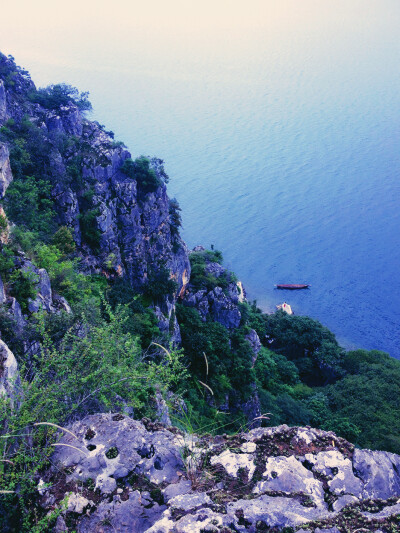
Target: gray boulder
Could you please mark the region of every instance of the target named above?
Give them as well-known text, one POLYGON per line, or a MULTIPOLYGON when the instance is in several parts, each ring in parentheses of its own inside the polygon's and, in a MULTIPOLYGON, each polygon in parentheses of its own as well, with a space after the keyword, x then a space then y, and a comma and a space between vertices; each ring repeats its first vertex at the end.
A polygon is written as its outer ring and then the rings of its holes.
POLYGON ((365 498, 380 498, 385 499, 400 493, 400 457, 392 453, 366 450, 355 450, 353 461, 353 469, 362 482, 362 496, 365 498))
POLYGON ((8 305, 9 303, 8 311, 11 316, 15 322, 16 326, 19 331, 22 331, 25 326, 26 326, 27 322, 22 313, 22 310, 20 305, 17 300, 13 297, 10 297, 7 301, 8 305))

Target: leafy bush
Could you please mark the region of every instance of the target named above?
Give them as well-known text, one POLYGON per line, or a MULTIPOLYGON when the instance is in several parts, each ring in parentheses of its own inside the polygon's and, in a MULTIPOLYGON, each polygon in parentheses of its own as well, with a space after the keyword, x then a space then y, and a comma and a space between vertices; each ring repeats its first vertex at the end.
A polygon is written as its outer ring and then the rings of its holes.
POLYGON ((143 288, 144 295, 152 301, 157 302, 164 300, 166 296, 170 296, 175 293, 177 289, 177 282, 172 278, 168 269, 164 268, 157 270, 150 268, 147 281, 143 288))
POLYGON ((182 224, 182 221, 180 213, 181 209, 178 202, 175 198, 169 200, 169 211, 170 221, 171 233, 175 235, 178 234, 180 228, 182 224))
POLYGON ((42 517, 40 509, 33 502, 37 489, 37 475, 47 462, 54 449, 51 445, 57 438, 55 427, 48 426, 34 426, 36 422, 54 423, 63 426, 78 418, 94 412, 132 408, 136 417, 153 414, 152 399, 156 390, 176 389, 186 380, 186 370, 182 364, 182 353, 171 350, 167 356, 160 350, 158 365, 152 360, 144 361, 136 339, 124 331, 123 326, 126 316, 122 307, 114 314, 105 303, 106 317, 98 326, 91 325, 84 316, 81 326, 86 333, 84 337, 73 331, 68 332, 60 342, 55 344, 44 329, 44 315, 39 315, 39 324, 43 340, 41 351, 32 364, 21 366, 22 385, 16 401, 20 402, 20 408, 14 411, 4 399, 0 399, 0 452, 3 459, 11 460, 12 464, 2 462, 1 490, 14 491, 5 497, 9 507, 6 520, 16 531, 30 532, 42 517))
POLYGON ((66 256, 71 254, 76 250, 76 245, 74 240, 70 229, 65 226, 61 226, 53 236, 51 240, 52 244, 57 247, 62 254, 66 256))
POLYGON ((12 250, 9 246, 2 246, 0 253, 0 275, 3 281, 9 280, 9 276, 15 265, 14 260, 14 254, 12 250))
POLYGON ((133 160, 129 158, 125 160, 120 170, 129 177, 137 181, 139 192, 145 194, 156 191, 163 183, 167 183, 169 179, 164 169, 162 160, 155 158, 150 159, 149 157, 141 156, 133 160))
POLYGON ((160 336, 160 331, 157 325, 158 321, 154 313, 153 309, 145 306, 141 295, 133 290, 129 283, 124 280, 116 279, 107 292, 107 298, 113 309, 115 309, 120 305, 126 305, 127 320, 124 324, 124 331, 139 337, 143 348, 147 348, 151 343, 153 339, 160 336))
MULTIPOLYGON (((181 329, 182 343, 189 365, 190 373, 195 379, 190 397, 194 408, 197 405, 195 399, 199 400, 206 391, 199 381, 207 384, 213 390, 213 400, 219 404, 226 403, 226 395, 229 394, 232 405, 237 407, 251 396, 253 392, 251 385, 256 379, 252 368, 252 351, 250 346, 244 339, 243 332, 236 332, 230 335, 228 330, 222 325, 216 322, 203 322, 197 310, 177 304, 177 318, 181 329)), ((207 416, 212 416, 210 409, 207 416)), ((202 408, 204 415, 206 411, 202 408)))
POLYGON ((271 315, 264 315, 265 327, 265 334, 273 341, 270 346, 272 350, 283 355, 294 362, 299 370, 302 380, 311 385, 324 385, 335 380, 343 375, 342 363, 344 354, 337 342, 334 334, 317 321, 305 316, 291 316, 281 310, 271 315))
POLYGON ((79 214, 79 218, 82 240, 95 252, 99 250, 100 244, 101 232, 97 226, 97 218, 100 214, 100 209, 96 207, 79 214))
POLYGON ((37 290, 36 285, 38 281, 37 275, 30 271, 26 272, 21 270, 15 270, 11 275, 9 279, 9 290, 11 295, 16 298, 24 312, 28 312, 28 307, 29 299, 35 299, 37 294, 37 290))
POLYGON ((15 86, 16 80, 20 75, 27 80, 31 78, 28 71, 16 65, 15 62, 14 57, 10 55, 6 56, 0 52, 0 78, 4 80, 5 86, 6 88, 11 89, 15 86))
POLYGON ((35 232, 44 237, 52 233, 55 227, 55 212, 53 208, 53 202, 50 198, 51 190, 51 186, 49 182, 42 180, 37 180, 33 177, 27 177, 22 180, 16 180, 12 182, 7 190, 5 201, 5 208, 8 218, 13 222, 21 226, 24 226, 27 230, 35 232))
POLYGON ((41 105, 44 108, 52 110, 58 110, 63 106, 68 106, 71 102, 77 106, 80 111, 88 111, 92 110, 92 106, 88 98, 89 93, 85 92, 79 93, 78 89, 64 83, 51 85, 45 88, 41 88, 30 94, 30 100, 41 105))
POLYGON ((9 144, 10 150, 10 162, 14 179, 19 179, 28 176, 32 176, 36 178, 51 181, 53 177, 49 162, 52 156, 52 146, 43 130, 27 116, 24 116, 20 122, 9 120, 4 127, 0 128, 0 139, 9 144))
POLYGON ((211 292, 215 287, 220 287, 224 290, 228 287, 231 282, 236 282, 236 278, 234 274, 226 270, 217 277, 207 271, 207 263, 220 263, 223 261, 221 252, 217 251, 203 250, 205 251, 191 252, 189 258, 191 265, 191 274, 190 283, 194 290, 196 291, 204 289, 211 292))

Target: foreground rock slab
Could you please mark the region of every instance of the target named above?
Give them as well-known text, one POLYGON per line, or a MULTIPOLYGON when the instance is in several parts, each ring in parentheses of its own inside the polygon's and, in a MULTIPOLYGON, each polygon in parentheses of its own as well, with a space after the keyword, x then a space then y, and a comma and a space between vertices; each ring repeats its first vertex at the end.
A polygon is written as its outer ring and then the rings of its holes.
POLYGON ((53 467, 47 471, 38 483, 38 498, 46 513, 62 507, 62 512, 53 526, 53 531, 146 533, 261 532, 300 531, 304 533, 365 531, 400 532, 400 457, 390 453, 354 449, 353 445, 331 433, 309 428, 260 428, 234 436, 200 437, 144 419, 140 422, 120 414, 91 415, 74 424, 60 440, 52 459, 53 467))

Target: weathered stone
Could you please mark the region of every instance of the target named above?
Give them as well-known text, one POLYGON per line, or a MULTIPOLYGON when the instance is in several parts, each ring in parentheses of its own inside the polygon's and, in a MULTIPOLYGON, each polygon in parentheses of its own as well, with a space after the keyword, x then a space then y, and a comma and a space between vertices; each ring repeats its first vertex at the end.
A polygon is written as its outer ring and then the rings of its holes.
POLYGON ((4 85, 4 83, 0 78, 0 122, 1 126, 7 119, 7 110, 6 93, 4 85))
MULTIPOLYGON (((5 193, 8 187, 13 179, 9 158, 9 151, 7 147, 4 143, 0 143, 0 198, 4 198, 5 193)), ((1 93, 1 86, 0 91, 1 93)), ((1 100, 0 105, 1 107, 1 100)))
POLYGON ((0 305, 6 302, 6 297, 4 285, 2 280, 0 277, 0 305))
POLYGON ((245 336, 246 339, 250 344, 252 348, 254 354, 253 361, 253 366, 257 358, 259 352, 261 348, 261 342, 257 333, 254 329, 251 329, 249 333, 245 336))
MULTIPOLYGON (((239 301, 243 301, 240 297, 241 293, 238 287, 238 283, 232 279, 224 290, 219 286, 208 292, 205 289, 194 292, 192 287, 189 285, 184 297, 183 303, 190 307, 195 307, 199 312, 204 322, 209 318, 220 323, 229 329, 234 329, 240 325, 241 315, 238 306, 239 301)), ((209 261, 205 256, 205 272, 212 275, 217 279, 224 275, 229 280, 230 273, 226 268, 215 262, 209 261)), ((193 249, 193 252, 201 252, 205 250, 202 246, 198 246, 193 249)))
POLYGON ((31 313, 40 311, 40 309, 45 310, 50 313, 55 311, 53 306, 52 293, 51 285, 49 275, 45 269, 41 269, 33 271, 32 267, 26 267, 25 264, 23 268, 30 268, 28 270, 35 272, 38 280, 36 284, 37 294, 35 300, 30 300, 28 308, 31 313))
POLYGON ((57 519, 54 531, 56 533, 63 533, 68 531, 65 521, 62 515, 59 515, 57 519))
POLYGON ((330 450, 332 451, 321 452, 314 456, 307 453, 305 457, 310 463, 314 462, 313 471, 318 472, 330 478, 328 484, 332 493, 337 495, 350 494, 358 498, 362 496, 363 486, 361 480, 354 475, 351 461, 343 456, 338 450, 330 450))
POLYGON ((157 405, 156 410, 158 420, 163 424, 167 426, 171 426, 172 424, 169 414, 169 408, 160 391, 156 391, 155 397, 156 405, 157 405))
POLYGON ((76 493, 71 493, 67 495, 68 500, 67 501, 67 510, 71 512, 74 512, 80 514, 84 511, 85 508, 91 505, 93 505, 93 502, 91 502, 84 497, 76 493))
POLYGON ((0 339, 0 395, 10 400, 12 404, 14 404, 17 391, 20 384, 20 381, 17 362, 14 355, 5 343, 0 339))
POLYGON ((181 336, 179 324, 178 324, 175 313, 176 311, 174 302, 170 302, 168 297, 164 303, 159 306, 155 306, 154 312, 158 320, 157 326, 159 327, 160 331, 169 334, 171 340, 174 345, 179 345, 181 342, 181 336))
POLYGON ((350 495, 345 495, 340 497, 334 502, 332 506, 334 511, 339 511, 348 505, 353 504, 359 501, 359 499, 354 496, 350 495))
POLYGON ((170 507, 181 510, 186 511, 197 509, 200 507, 208 506, 212 504, 212 501, 208 495, 203 493, 187 493, 182 495, 178 495, 173 498, 168 502, 170 507))
POLYGON ((227 504, 227 515, 224 516, 224 522, 227 526, 233 522, 236 531, 243 532, 248 532, 251 525, 255 531, 256 522, 263 522, 266 526, 271 528, 276 527, 280 528, 297 526, 309 521, 320 519, 327 514, 326 507, 304 507, 300 502, 293 498, 289 497, 274 497, 262 495, 255 500, 240 500, 227 504))
MULTIPOLYGON (((66 433, 59 443, 77 447, 58 446, 52 458, 54 469, 43 474, 46 490, 41 502, 45 509, 53 508, 63 500, 65 488, 78 481, 84 492, 80 493, 83 512, 65 511, 73 515, 78 533, 94 531, 102 525, 104 531, 181 533, 229 531, 254 533, 269 528, 298 528, 315 533, 319 530, 307 529, 307 522, 318 520, 345 524, 348 517, 342 508, 361 500, 346 492, 359 488, 350 474, 354 449, 350 444, 331 433, 309 428, 291 428, 284 426, 273 428, 258 428, 232 438, 222 436, 203 438, 185 434, 146 421, 145 425, 122 415, 103 414, 90 416, 70 427, 76 437, 66 433), (332 490, 328 483, 341 480, 337 498, 330 509, 325 501, 331 500, 332 490), (90 515, 84 514, 86 506, 95 498, 97 507, 90 510, 90 515), (98 487, 100 492, 90 493, 89 486, 98 487), (280 446, 285 454, 275 455, 280 446), (107 530, 104 521, 111 524, 107 530)), ((381 527, 379 521, 398 513, 398 502, 393 504, 393 496, 399 495, 390 474, 399 458, 393 454, 363 450, 357 461, 357 465, 379 465, 382 469, 381 483, 386 475, 390 500, 381 502, 379 513, 364 514, 373 524, 381 527)), ((368 498, 371 471, 369 470, 360 481, 368 498)), ((338 533, 335 528, 321 526, 320 533, 338 533)), ((380 485, 380 495, 385 492, 380 485)))
POLYGON ((17 300, 13 297, 12 297, 6 302, 9 303, 9 312, 13 319, 14 319, 16 326, 18 330, 22 330, 25 326, 26 325, 26 321, 22 313, 22 310, 17 300))
POLYGON ((60 114, 63 127, 66 134, 77 136, 82 136, 82 117, 80 112, 76 105, 71 103, 67 106, 61 106, 60 110, 60 114))
POLYGON ((70 306, 65 298, 57 294, 53 294, 53 304, 55 308, 58 312, 63 311, 69 314, 73 312, 70 306))
POLYGON ((77 531, 80 533, 92 533, 95 531, 116 531, 119 533, 143 533, 151 527, 161 515, 165 507, 154 503, 150 506, 148 502, 142 501, 142 495, 137 490, 129 493, 128 499, 124 501, 118 496, 114 496, 113 500, 109 503, 107 499, 99 504, 95 512, 89 516, 84 516, 78 525, 77 531))
POLYGON ((366 450, 359 450, 355 449, 353 463, 353 470, 363 483, 362 497, 367 498, 380 498, 385 499, 395 495, 400 495, 400 457, 392 453, 366 450))
POLYGON ((172 498, 179 495, 186 494, 191 491, 192 485, 191 480, 181 479, 177 484, 171 484, 163 490, 164 500, 167 502, 172 498))
POLYGON ((233 453, 228 450, 225 450, 219 455, 211 458, 210 463, 213 465, 219 464, 224 467, 224 468, 228 474, 236 478, 239 470, 242 469, 247 471, 247 477, 250 481, 255 471, 255 466, 253 456, 245 453, 241 454, 237 454, 233 453))
POLYGON ((293 456, 288 457, 282 456, 268 458, 266 462, 266 468, 263 474, 264 481, 258 482, 253 492, 258 494, 269 491, 274 491, 283 492, 287 494, 298 493, 309 495, 318 506, 325 507, 324 500, 324 492, 322 482, 314 478, 313 474, 308 470, 293 456))

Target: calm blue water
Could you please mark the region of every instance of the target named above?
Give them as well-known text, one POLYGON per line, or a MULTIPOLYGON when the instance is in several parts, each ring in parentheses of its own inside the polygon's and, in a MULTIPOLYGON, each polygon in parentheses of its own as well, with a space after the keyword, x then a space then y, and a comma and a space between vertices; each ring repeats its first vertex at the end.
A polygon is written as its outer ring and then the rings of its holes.
POLYGON ((226 263, 240 276, 251 298, 267 311, 286 300, 297 314, 308 314, 329 327, 346 347, 377 348, 400 358, 399 310, 400 306, 400 68, 400 4, 395 1, 298 2, 289 0, 281 17, 276 4, 274 17, 250 31, 224 30, 179 37, 168 35, 153 42, 151 32, 132 36, 122 46, 100 54, 92 48, 72 47, 60 65, 16 57, 41 84, 64 80, 90 90, 96 118, 124 140, 134 155, 147 154, 163 157, 170 177, 169 193, 177 197, 183 210, 183 235, 189 246, 213 244, 223 251, 226 263), (288 294, 274 290, 274 283, 310 282, 311 290, 288 294))

